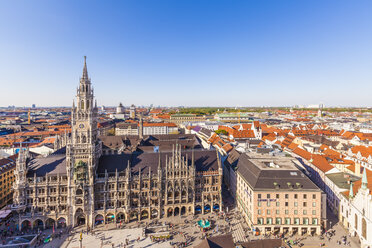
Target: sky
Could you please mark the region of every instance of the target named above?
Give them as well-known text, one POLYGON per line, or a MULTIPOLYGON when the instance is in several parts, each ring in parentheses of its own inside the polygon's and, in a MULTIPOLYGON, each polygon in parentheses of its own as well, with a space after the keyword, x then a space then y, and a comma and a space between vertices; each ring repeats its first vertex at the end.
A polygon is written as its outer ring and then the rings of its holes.
POLYGON ((224 0, 183 0, 171 1, 155 0, 111 1, 4 0, 0 4, 0 106, 14 105, 19 106, 71 106, 83 67, 83 56, 87 56, 88 73, 91 78, 98 105, 115 106, 121 102, 125 105, 184 106, 284 106, 317 104, 322 103, 326 106, 372 106, 372 1, 321 0, 271 0, 254 1, 224 0))

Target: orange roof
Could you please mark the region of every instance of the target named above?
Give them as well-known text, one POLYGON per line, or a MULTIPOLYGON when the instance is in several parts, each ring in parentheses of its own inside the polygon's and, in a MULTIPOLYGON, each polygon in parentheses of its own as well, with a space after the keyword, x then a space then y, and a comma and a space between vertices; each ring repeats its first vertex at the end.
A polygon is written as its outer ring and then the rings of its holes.
POLYGON ((297 148, 298 146, 298 145, 292 142, 288 147, 289 149, 293 150, 297 148))
POLYGON ((313 155, 309 152, 305 150, 298 147, 294 149, 293 152, 298 155, 307 160, 310 160, 312 156, 313 155))
POLYGON ((332 165, 330 165, 326 158, 322 156, 317 154, 313 154, 312 157, 313 159, 312 164, 316 166, 318 168, 325 173, 326 172, 334 168, 332 165))

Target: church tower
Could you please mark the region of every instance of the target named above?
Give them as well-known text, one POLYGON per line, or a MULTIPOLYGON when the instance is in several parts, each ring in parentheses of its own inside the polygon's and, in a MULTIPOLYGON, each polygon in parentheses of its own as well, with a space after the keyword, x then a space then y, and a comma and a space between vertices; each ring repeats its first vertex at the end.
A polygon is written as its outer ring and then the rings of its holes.
POLYGON ((96 103, 94 103, 94 94, 90 79, 88 76, 86 61, 86 57, 84 57, 84 66, 82 75, 79 86, 77 89, 76 102, 76 107, 74 101, 71 113, 71 118, 72 134, 66 150, 67 169, 69 184, 69 200, 70 212, 69 210, 70 221, 73 225, 80 224, 92 225, 92 218, 94 210, 94 181, 96 169, 96 165, 101 152, 101 145, 97 138, 97 115, 98 111, 96 103))

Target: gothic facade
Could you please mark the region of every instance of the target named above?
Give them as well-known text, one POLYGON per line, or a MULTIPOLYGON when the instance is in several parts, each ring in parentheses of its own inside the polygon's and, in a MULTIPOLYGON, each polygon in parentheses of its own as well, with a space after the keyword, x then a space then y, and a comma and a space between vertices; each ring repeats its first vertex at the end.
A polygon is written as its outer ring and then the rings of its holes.
MULTIPOLYGON (((115 221, 124 223, 136 220, 202 213, 210 211, 218 211, 222 206, 221 186, 222 180, 222 169, 219 155, 215 150, 189 149, 176 139, 170 140, 172 148, 148 152, 142 150, 139 152, 132 149, 109 149, 114 145, 112 140, 130 140, 121 138, 98 137, 97 124, 98 112, 85 60, 84 68, 71 113, 72 133, 57 145, 61 148, 54 153, 44 158, 29 158, 27 151, 20 151, 16 165, 14 191, 14 203, 11 208, 19 213, 19 228, 40 228, 69 225, 74 226, 82 224, 92 228, 99 224, 115 221)), ((136 138, 138 144, 145 144, 145 139, 142 134, 136 138)))

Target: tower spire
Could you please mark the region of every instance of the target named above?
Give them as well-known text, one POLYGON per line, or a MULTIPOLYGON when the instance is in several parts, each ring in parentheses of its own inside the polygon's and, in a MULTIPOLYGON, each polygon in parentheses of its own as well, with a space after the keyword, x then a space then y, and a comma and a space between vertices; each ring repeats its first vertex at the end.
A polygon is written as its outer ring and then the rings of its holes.
POLYGON ((84 66, 83 70, 82 79, 88 79, 88 75, 86 61, 86 56, 84 56, 84 66))
POLYGON ((349 198, 353 198, 354 197, 353 188, 353 182, 351 182, 350 185, 349 194, 349 198))

